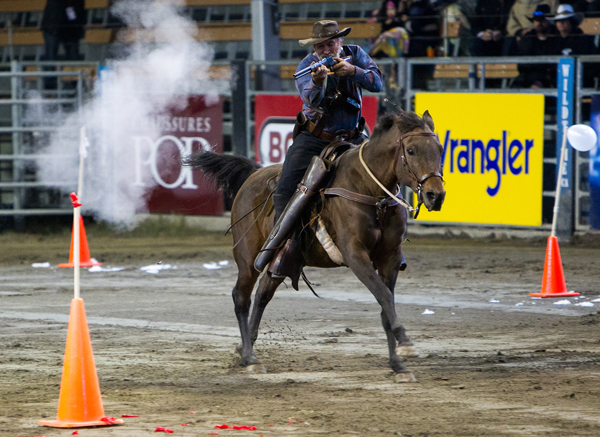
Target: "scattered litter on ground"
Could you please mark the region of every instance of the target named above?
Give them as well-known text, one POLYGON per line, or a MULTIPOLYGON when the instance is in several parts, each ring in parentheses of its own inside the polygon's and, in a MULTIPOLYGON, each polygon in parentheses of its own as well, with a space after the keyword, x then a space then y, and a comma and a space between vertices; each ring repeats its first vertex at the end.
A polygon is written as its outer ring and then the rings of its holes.
POLYGON ((139 417, 138 415, 122 414, 121 418, 135 418, 139 417))
POLYGON ((215 428, 218 429, 226 429, 245 430, 251 430, 249 431, 257 430, 257 427, 255 426, 232 426, 225 424, 221 425, 215 425, 215 428))
POLYGON ((174 431, 166 428, 164 427, 158 427, 153 431, 156 432, 161 432, 170 433, 174 433, 174 431))
POLYGON ((147 273, 156 274, 161 270, 176 269, 176 266, 173 266, 169 264, 162 264, 162 261, 161 263, 145 266, 140 268, 140 270, 142 270, 146 272, 147 273))
POLYGON ((220 269, 228 265, 229 261, 227 260, 223 260, 218 262, 211 262, 202 264, 204 268, 209 270, 220 269))
POLYGON ((88 269, 88 271, 93 273, 102 272, 113 272, 122 271, 125 269, 122 267, 111 267, 93 266, 88 269))
POLYGON ((600 302, 600 298, 596 299, 595 299, 590 302, 600 302))
POLYGON ((490 299, 489 302, 492 303, 499 303, 500 301, 496 299, 490 299))
POLYGON ((531 300, 540 300, 543 298, 539 297, 531 297, 531 300))
POLYGON ((426 310, 422 313, 420 314, 425 315, 430 315, 435 314, 435 312, 428 309, 424 309, 426 310))
POLYGON ((48 268, 50 267, 50 263, 48 262, 43 262, 39 263, 33 263, 31 266, 34 268, 48 268))
POLYGON ((591 302, 581 302, 576 304, 575 305, 575 306, 588 307, 594 307, 594 304, 591 302))
POLYGON ((515 306, 522 306, 525 304, 522 302, 518 302, 520 303, 515 304, 515 306))
POLYGON ((564 299, 565 300, 561 300, 553 303, 555 304, 553 305, 569 305, 572 303, 568 300, 564 299))

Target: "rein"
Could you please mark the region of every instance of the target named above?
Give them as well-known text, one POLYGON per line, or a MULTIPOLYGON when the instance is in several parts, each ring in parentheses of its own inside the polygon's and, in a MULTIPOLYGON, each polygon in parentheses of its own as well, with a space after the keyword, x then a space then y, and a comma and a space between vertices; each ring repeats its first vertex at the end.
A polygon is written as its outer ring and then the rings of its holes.
POLYGON ((422 197, 422 184, 431 177, 439 177, 443 180, 442 174, 438 172, 432 172, 424 175, 419 178, 411 168, 406 157, 404 139, 409 136, 435 136, 435 133, 431 132, 409 132, 399 137, 396 147, 393 168, 396 168, 400 156, 403 160, 403 165, 407 170, 410 176, 416 181, 417 185, 415 192, 418 198, 418 204, 416 209, 405 202, 400 200, 394 195, 375 177, 366 164, 363 158, 362 152, 364 147, 368 141, 366 141, 360 146, 359 157, 361 163, 371 178, 391 197, 410 212, 415 211, 414 220, 418 217, 421 206, 423 202, 422 197))
POLYGON ((387 194, 393 199, 408 210, 410 212, 416 210, 410 205, 402 199, 399 198, 386 188, 374 175, 370 170, 367 165, 363 158, 363 150, 364 146, 368 143, 368 140, 361 144, 359 151, 359 157, 360 161, 367 173, 383 190, 387 194))

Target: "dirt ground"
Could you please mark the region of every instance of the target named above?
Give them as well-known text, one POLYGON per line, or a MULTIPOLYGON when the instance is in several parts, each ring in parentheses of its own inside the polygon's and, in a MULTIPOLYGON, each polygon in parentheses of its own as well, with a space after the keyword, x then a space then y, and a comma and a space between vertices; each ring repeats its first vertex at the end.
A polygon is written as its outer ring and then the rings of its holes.
MULTIPOLYGON (((122 426, 78 430, 81 436, 150 436, 157 427, 172 429, 177 436, 198 436, 216 432, 221 436, 510 436, 599 436, 600 428, 600 300, 589 306, 575 305, 600 298, 600 245, 583 238, 576 244, 560 246, 567 286, 584 297, 568 299, 570 305, 555 305, 560 299, 531 299, 527 294, 540 290, 545 252, 545 240, 464 239, 411 236, 404 249, 409 268, 400 274, 397 289, 397 312, 422 356, 407 361, 418 383, 396 384, 387 363, 387 348, 377 303, 348 269, 306 270, 322 299, 316 299, 304 284, 298 292, 282 286, 266 311, 256 349, 267 373, 252 373, 240 366, 234 351, 239 336, 230 293, 236 278, 229 237, 213 234, 139 236, 90 232, 88 236, 92 256, 103 262, 103 267, 124 267, 120 272, 81 272, 82 288, 106 416, 139 415, 122 426), (151 275, 140 268, 160 261, 172 267, 151 275), (214 429, 220 424, 257 426, 257 431, 214 429), (209 268, 220 261, 229 261, 219 269, 209 268)), ((69 234, 40 235, 0 233, 0 436, 68 436, 74 431, 40 427, 36 421, 56 416, 70 302, 73 295, 72 270, 55 267, 68 257, 69 234), (50 268, 32 268, 37 262, 50 262, 50 268)))

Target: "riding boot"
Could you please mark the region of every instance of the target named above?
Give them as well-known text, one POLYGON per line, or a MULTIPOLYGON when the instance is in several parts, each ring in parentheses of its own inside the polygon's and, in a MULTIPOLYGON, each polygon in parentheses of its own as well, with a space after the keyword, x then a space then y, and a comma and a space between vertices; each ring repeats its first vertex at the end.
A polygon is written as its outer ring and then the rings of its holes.
POLYGON ((290 233, 305 208, 320 185, 328 171, 324 161, 316 155, 312 160, 298 188, 288 203, 283 212, 276 222, 271 232, 261 250, 255 259, 254 266, 257 271, 262 272, 265 267, 271 260, 276 252, 290 233))

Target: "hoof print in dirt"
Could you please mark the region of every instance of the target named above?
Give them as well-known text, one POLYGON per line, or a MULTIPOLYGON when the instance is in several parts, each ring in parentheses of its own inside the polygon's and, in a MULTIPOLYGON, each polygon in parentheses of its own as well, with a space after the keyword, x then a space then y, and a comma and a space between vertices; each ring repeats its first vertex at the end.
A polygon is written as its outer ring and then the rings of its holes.
POLYGON ((396 348, 396 352, 400 357, 405 358, 414 358, 419 357, 419 353, 415 346, 410 345, 412 346, 399 346, 396 348))
POLYGON ((411 372, 401 372, 395 374, 395 382, 398 383, 416 383, 417 381, 413 373, 411 372))
POLYGON ((254 364, 246 366, 246 369, 247 373, 254 374, 267 374, 266 369, 263 364, 254 364))

